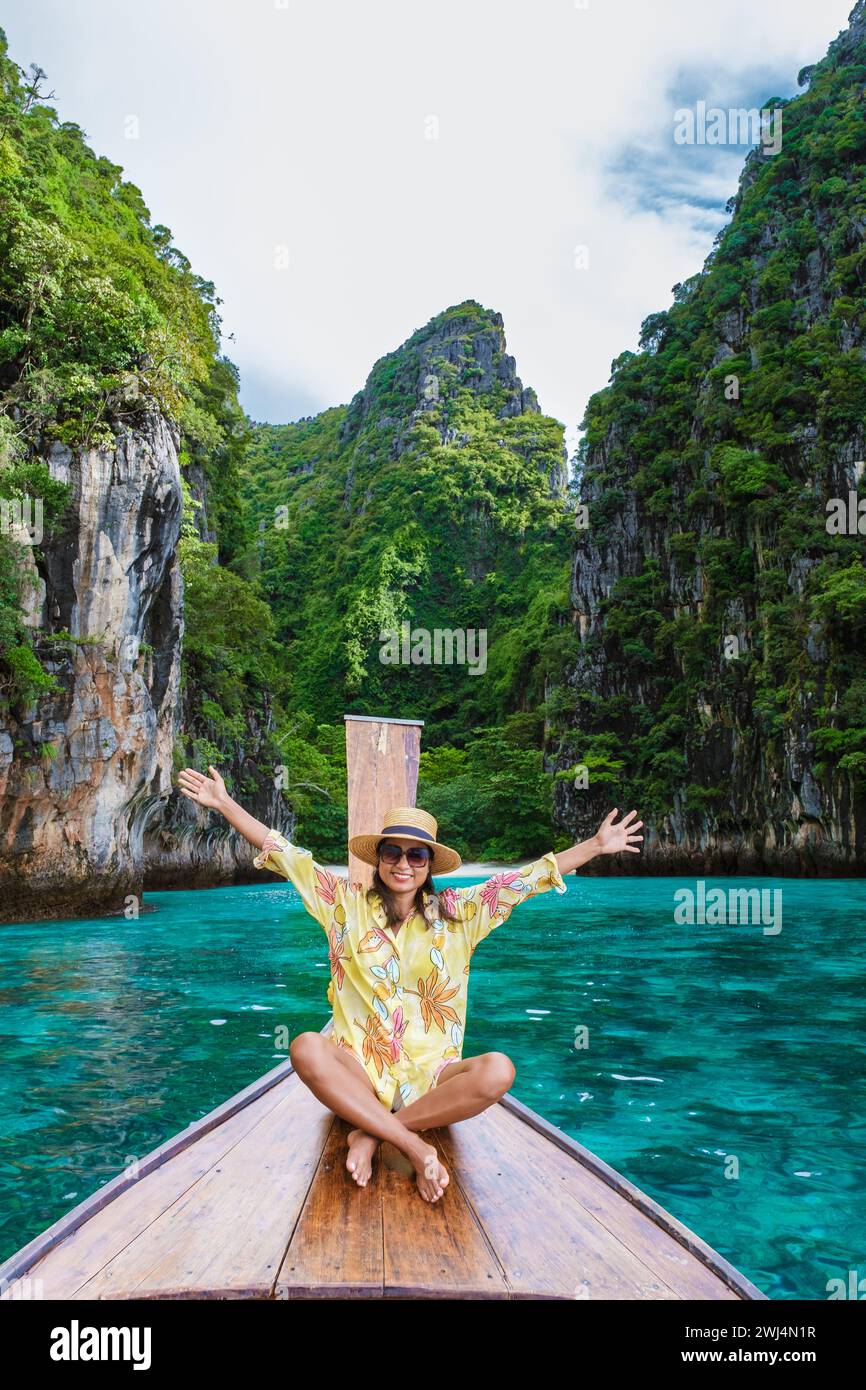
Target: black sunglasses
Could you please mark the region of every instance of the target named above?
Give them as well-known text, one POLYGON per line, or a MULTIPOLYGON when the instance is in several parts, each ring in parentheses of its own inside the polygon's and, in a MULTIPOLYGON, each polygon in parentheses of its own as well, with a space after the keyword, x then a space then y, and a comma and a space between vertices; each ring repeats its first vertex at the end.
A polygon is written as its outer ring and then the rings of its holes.
POLYGON ((407 861, 410 866, 420 867, 429 862, 432 857, 431 850, 425 846, 413 846, 406 849, 401 845, 387 844, 379 848, 379 856, 386 864, 393 865, 399 863, 405 851, 407 861))

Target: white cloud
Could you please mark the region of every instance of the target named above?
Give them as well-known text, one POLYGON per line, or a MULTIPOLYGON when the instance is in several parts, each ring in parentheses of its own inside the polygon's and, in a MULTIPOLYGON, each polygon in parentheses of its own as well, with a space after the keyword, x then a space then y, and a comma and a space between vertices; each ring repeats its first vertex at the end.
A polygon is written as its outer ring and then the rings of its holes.
POLYGON ((746 149, 674 147, 673 110, 702 98, 728 109, 795 94, 797 71, 820 58, 846 20, 853 0, 730 0, 723 6, 692 0, 592 0, 585 11, 570 0, 444 0, 426 6, 401 0, 258 0, 149 0, 148 5, 117 5, 115 0, 6 0, 4 24, 14 60, 44 66, 61 117, 82 125, 94 150, 118 162, 201 275, 216 281, 230 354, 241 370, 243 404, 254 418, 292 419, 350 399, 374 363, 442 309, 469 297, 503 313, 509 349, 544 410, 566 423, 572 443, 587 397, 607 382, 611 359, 636 345, 641 319, 671 303, 670 287, 701 268, 733 192, 746 149), (589 270, 574 269, 576 245, 589 247, 589 270), (128 116, 138 117, 139 139, 124 137, 128 116), (288 268, 275 267, 284 246, 288 268))

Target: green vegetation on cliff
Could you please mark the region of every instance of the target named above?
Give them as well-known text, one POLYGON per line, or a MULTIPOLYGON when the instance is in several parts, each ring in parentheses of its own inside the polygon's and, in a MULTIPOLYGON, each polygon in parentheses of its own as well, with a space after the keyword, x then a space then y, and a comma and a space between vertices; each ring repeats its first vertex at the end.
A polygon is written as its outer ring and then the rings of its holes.
POLYGON ((826 500, 848 493, 845 468, 863 456, 866 421, 866 114, 863 102, 866 50, 861 27, 832 46, 827 58, 800 75, 809 90, 787 102, 773 98, 764 105, 783 108, 783 147, 777 155, 750 152, 728 224, 700 274, 674 289, 674 305, 643 322, 639 353, 624 352, 614 363, 610 385, 588 401, 579 461, 583 497, 591 497, 592 527, 581 540, 589 558, 627 530, 628 567, 601 605, 601 618, 581 655, 571 688, 557 693, 556 721, 565 755, 587 764, 601 749, 622 768, 618 794, 654 817, 671 812, 678 791, 692 811, 713 806, 721 825, 731 770, 729 729, 765 760, 765 781, 782 762, 787 739, 812 739, 818 776, 847 773, 861 789, 866 785, 866 567, 866 536, 827 533, 826 500), (723 646, 731 634, 740 642, 733 660, 723 646))
POLYGON ((471 301, 435 318, 397 350, 379 361, 353 404, 292 425, 258 427, 249 458, 249 500, 262 537, 262 577, 287 658, 295 704, 332 720, 347 712, 373 712, 426 719, 425 743, 463 742, 472 725, 499 722, 511 710, 532 708, 544 699, 544 680, 559 658, 558 629, 568 610, 570 516, 556 481, 563 471, 562 425, 536 411, 499 416, 496 412, 519 392, 507 372, 497 376, 503 354, 496 317, 471 301), (382 662, 382 632, 404 624, 430 632, 459 629, 467 634, 466 661, 441 661, 382 662), (490 390, 476 388, 484 370, 477 359, 491 350, 490 390))

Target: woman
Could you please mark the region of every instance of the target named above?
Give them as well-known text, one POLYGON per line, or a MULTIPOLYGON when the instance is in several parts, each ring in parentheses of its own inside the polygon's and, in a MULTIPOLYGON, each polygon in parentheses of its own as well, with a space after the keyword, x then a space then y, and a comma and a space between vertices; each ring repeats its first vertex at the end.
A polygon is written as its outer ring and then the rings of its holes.
POLYGON ((352 1124, 346 1167, 360 1187, 369 1182, 372 1157, 381 1139, 389 1141, 411 1161, 422 1198, 435 1203, 450 1180, 434 1146, 420 1139, 419 1133, 478 1115, 510 1089, 516 1073, 510 1058, 500 1051, 462 1058, 470 959, 478 943, 508 918, 514 906, 541 891, 566 892, 562 876, 601 854, 640 852, 634 810, 614 826, 615 807, 591 839, 469 888, 436 890, 431 874, 451 871, 461 864, 460 854, 437 841, 437 820, 419 808, 394 807, 376 832, 352 837, 349 851, 376 869, 371 889, 331 874, 302 849, 248 814, 229 795, 218 771, 210 766, 208 778, 189 767, 179 774, 180 791, 198 804, 217 811, 260 851, 253 864, 291 879, 308 911, 326 931, 332 974, 327 996, 333 1011, 333 1033, 302 1032, 291 1041, 290 1055, 295 1071, 323 1104, 352 1124))

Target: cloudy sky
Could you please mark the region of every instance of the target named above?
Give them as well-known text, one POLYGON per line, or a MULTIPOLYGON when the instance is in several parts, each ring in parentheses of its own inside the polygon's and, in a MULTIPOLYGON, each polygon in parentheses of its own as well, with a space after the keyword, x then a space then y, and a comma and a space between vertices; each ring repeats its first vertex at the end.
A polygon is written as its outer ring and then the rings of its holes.
POLYGON ((536 389, 542 409, 564 422, 572 448, 587 397, 606 383, 613 357, 636 344, 642 318, 671 304, 671 286, 699 270, 726 215, 747 146, 732 129, 726 144, 678 144, 674 112, 686 107, 761 108, 798 92, 797 72, 820 58, 846 21, 854 0, 657 0, 273 0, 4 0, 2 20, 14 61, 44 67, 60 117, 80 124, 94 150, 120 164, 199 274, 214 281, 221 298, 226 352, 240 366, 244 407, 255 420, 288 421, 351 399, 375 361, 448 306, 471 297, 500 312, 521 379, 536 389))

